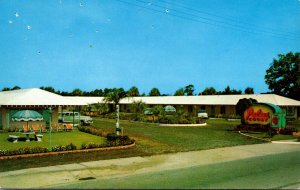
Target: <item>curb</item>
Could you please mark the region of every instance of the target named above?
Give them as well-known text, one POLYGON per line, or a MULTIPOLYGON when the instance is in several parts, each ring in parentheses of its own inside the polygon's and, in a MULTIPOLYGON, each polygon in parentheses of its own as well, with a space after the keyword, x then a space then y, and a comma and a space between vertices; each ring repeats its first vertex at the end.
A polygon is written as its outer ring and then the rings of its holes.
POLYGON ((300 142, 296 142, 286 141, 271 141, 271 143, 278 144, 296 144, 300 145, 300 142))
POLYGON ((204 123, 202 124, 158 124, 158 126, 175 127, 191 127, 206 126, 207 124, 208 123, 204 123))
POLYGON ((248 137, 257 139, 263 141, 268 142, 272 142, 272 141, 260 138, 249 135, 247 135, 243 133, 240 131, 239 130, 239 134, 244 135, 242 136, 247 136, 248 137))
POLYGON ((263 139, 256 137, 252 137, 254 136, 247 135, 239 131, 240 134, 245 136, 257 139, 268 142, 275 144, 299 144, 300 146, 300 142, 286 141, 271 141, 263 139))
POLYGON ((101 148, 94 148, 90 149, 74 150, 67 151, 53 152, 42 153, 26 154, 17 155, 7 156, 0 156, 0 160, 10 159, 17 158, 35 157, 43 156, 48 155, 54 155, 70 153, 90 152, 97 151, 103 151, 112 150, 125 149, 130 148, 135 146, 135 141, 133 144, 122 146, 109 147, 101 148))

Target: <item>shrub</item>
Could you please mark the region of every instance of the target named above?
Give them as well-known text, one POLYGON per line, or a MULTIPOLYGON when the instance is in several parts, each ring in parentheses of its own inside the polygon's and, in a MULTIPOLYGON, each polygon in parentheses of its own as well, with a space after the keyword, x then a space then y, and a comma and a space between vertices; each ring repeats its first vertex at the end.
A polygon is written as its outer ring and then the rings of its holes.
POLYGON ((0 156, 8 156, 17 155, 26 154, 43 153, 48 152, 48 149, 47 148, 39 147, 24 147, 26 148, 21 148, 14 150, 0 150, 0 156))
POLYGON ((67 145, 66 148, 68 150, 76 150, 77 149, 76 145, 75 145, 72 143, 71 143, 67 145))
POLYGON ((291 127, 287 126, 289 127, 279 129, 279 133, 285 135, 292 135, 294 131, 295 132, 298 132, 298 129, 294 127, 291 127))
POLYGON ((272 138, 273 136, 277 134, 276 130, 272 128, 271 128, 266 132, 268 133, 266 133, 268 137, 272 138))

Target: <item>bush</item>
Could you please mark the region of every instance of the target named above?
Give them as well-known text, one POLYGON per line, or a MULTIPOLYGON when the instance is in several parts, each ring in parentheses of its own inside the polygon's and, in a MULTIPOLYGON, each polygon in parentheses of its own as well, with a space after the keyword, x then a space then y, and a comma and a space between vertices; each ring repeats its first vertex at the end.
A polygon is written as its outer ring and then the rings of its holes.
POLYGON ((267 131, 266 135, 267 133, 267 137, 273 138, 272 137, 277 134, 276 130, 272 128, 271 128, 267 131))
POLYGON ((49 152, 47 148, 39 147, 24 147, 26 148, 21 148, 14 150, 0 150, 0 156, 9 156, 16 155, 27 154, 42 153, 49 152))
POLYGON ((285 135, 292 135, 294 131, 295 132, 298 132, 298 129, 294 127, 287 127, 285 128, 281 128, 279 129, 279 133, 285 135))

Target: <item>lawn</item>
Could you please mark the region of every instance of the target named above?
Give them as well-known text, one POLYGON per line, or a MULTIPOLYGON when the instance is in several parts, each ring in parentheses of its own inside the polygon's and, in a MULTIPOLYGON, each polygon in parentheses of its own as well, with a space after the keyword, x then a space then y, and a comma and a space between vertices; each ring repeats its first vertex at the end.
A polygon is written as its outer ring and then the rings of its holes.
MULTIPOLYGON (((123 157, 144 156, 167 153, 200 150, 248 144, 263 143, 262 141, 240 135, 240 134, 233 130, 241 122, 237 121, 227 121, 223 119, 209 119, 207 122, 207 126, 197 127, 166 127, 158 126, 155 124, 149 124, 126 121, 120 121, 120 125, 123 129, 124 134, 136 140, 136 146, 128 149, 121 150, 99 151, 84 153, 78 153, 57 155, 45 156, 33 158, 22 158, 10 160, 2 160, 0 163, 0 172, 4 171, 35 167, 47 166, 61 164, 77 163, 86 161, 110 159, 123 157)), ((66 145, 72 142, 80 148, 81 144, 88 141, 93 142, 100 139, 98 137, 76 131, 71 132, 57 133, 52 133, 52 142, 53 146, 56 144, 66 145)), ((38 145, 49 146, 48 138, 48 134, 44 134, 43 141, 42 143, 34 142, 21 142, 15 144, 7 141, 8 133, 4 133, 0 135, 2 141, 0 147, 15 147, 31 145, 33 146, 38 145)), ((107 132, 115 132, 115 120, 95 118, 93 126, 101 129, 107 132)))
MULTIPOLYGON (((120 121, 120 127, 123 127, 124 133, 137 140, 136 141, 137 148, 148 154, 156 154, 186 151, 201 150, 221 147, 241 145, 258 143, 262 143, 260 141, 242 136, 233 130, 240 122, 238 121, 227 121, 223 119, 211 119, 207 120, 208 125, 201 127, 168 127, 158 126, 155 124, 145 124, 126 121, 120 121)), ((102 129, 106 131, 113 131, 115 127, 115 121, 107 119, 94 119, 94 126, 102 129)))
MULTIPOLYGON (((83 143, 87 144, 88 143, 94 142, 95 143, 100 144, 105 141, 105 138, 100 137, 93 135, 81 132, 77 130, 74 130, 70 132, 59 132, 51 133, 51 143, 52 147, 58 145, 67 145, 71 143, 75 144, 79 149, 83 143)), ((30 142, 20 141, 17 142, 19 143, 13 143, 9 141, 8 140, 9 135, 17 135, 24 138, 25 141, 25 135, 21 133, 17 132, 15 133, 0 133, 0 150, 11 150, 23 147, 32 147, 37 146, 49 148, 49 133, 43 133, 43 135, 42 142, 38 142, 32 139, 31 140, 30 142)), ((33 138, 33 135, 31 135, 31 138, 33 138)))

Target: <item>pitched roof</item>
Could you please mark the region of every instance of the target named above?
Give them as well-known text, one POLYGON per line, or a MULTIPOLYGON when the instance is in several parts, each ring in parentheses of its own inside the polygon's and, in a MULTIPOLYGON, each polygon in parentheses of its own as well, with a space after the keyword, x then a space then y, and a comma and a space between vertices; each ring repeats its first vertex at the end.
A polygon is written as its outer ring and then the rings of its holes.
MULTIPOLYGON (((273 94, 255 94, 249 95, 243 94, 245 95, 213 95, 191 96, 163 96, 141 97, 133 97, 125 98, 121 99, 120 104, 130 104, 134 101, 142 101, 147 104, 152 105, 236 105, 239 100, 245 98, 250 98, 255 99, 259 102, 271 103, 280 106, 300 106, 300 101, 295 100, 281 96, 273 94)), ((103 97, 67 97, 73 101, 77 101, 86 104, 103 103, 103 97)))
POLYGON ((126 98, 121 100, 119 104, 128 104, 134 101, 138 101, 141 100, 147 104, 173 105, 236 105, 239 100, 245 98, 250 98, 255 99, 259 102, 263 102, 270 103, 280 106, 300 106, 300 101, 295 100, 281 96, 273 94, 255 94, 249 95, 243 94, 245 95, 213 95, 191 96, 169 96, 147 97, 142 97, 126 98))
POLYGON ((41 106, 45 106, 72 105, 85 105, 80 102, 75 102, 63 96, 46 91, 41 89, 35 88, 30 88, 28 89, 23 89, 10 91, 6 91, 0 92, 0 105, 13 106, 23 106, 28 105, 41 106))
MULTIPOLYGON (((273 94, 253 94, 251 95, 213 95, 191 96, 163 96, 141 97, 135 97, 123 98, 120 102, 120 104, 130 104, 134 101, 142 101, 147 104, 151 105, 236 105, 239 100, 243 98, 251 98, 255 99, 259 102, 271 103, 280 106, 300 106, 300 101, 295 100, 281 96, 273 94)), ((98 103, 103 103, 103 97, 79 97, 63 96, 46 91, 41 89, 35 88, 31 88, 27 89, 23 89, 19 90, 7 91, 0 92, 0 106, 3 105, 17 106, 30 105, 45 106, 56 105, 84 105, 98 103)))

